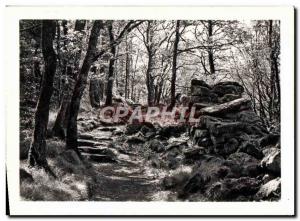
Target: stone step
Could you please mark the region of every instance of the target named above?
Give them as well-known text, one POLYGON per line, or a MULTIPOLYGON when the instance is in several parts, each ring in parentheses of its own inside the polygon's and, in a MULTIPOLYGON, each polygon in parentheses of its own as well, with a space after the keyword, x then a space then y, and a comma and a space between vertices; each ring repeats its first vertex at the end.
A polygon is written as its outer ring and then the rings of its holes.
POLYGON ((90 134, 79 134, 78 137, 78 139, 92 140, 94 139, 94 136, 90 134))
POLYGON ((88 159, 89 160, 99 163, 116 163, 117 161, 116 157, 103 154, 94 154, 86 153, 82 153, 82 156, 88 159))
POLYGON ((84 147, 79 147, 79 150, 84 153, 97 154, 101 154, 113 156, 116 156, 115 152, 107 148, 95 147, 86 147, 82 146, 84 147))
POLYGON ((99 127, 98 130, 103 131, 107 131, 112 132, 118 129, 116 128, 118 127, 99 127))
POLYGON ((78 142, 78 146, 86 146, 93 147, 100 144, 99 143, 99 142, 91 140, 85 139, 78 139, 77 144, 78 142))
POLYGON ((99 141, 113 141, 113 138, 106 136, 100 136, 98 137, 94 137, 94 140, 99 141))

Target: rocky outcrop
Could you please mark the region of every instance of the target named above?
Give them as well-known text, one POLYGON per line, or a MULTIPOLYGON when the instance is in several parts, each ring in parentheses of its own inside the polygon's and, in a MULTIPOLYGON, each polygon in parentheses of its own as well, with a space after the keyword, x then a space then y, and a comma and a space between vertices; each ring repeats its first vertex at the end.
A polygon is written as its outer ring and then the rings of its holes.
POLYGON ((255 196, 255 200, 276 200, 280 199, 281 191, 281 178, 278 177, 278 178, 272 180, 261 186, 258 192, 257 192, 255 196))
MULTIPOLYGON (((236 82, 221 82, 215 85, 209 85, 202 81, 193 79, 191 87, 191 106, 195 106, 199 116, 199 122, 190 126, 188 135, 189 141, 182 147, 173 152, 174 158, 180 160, 180 164, 193 165, 193 171, 182 179, 167 176, 163 183, 166 189, 173 189, 178 192, 178 197, 186 200, 195 199, 195 194, 201 194, 199 198, 211 201, 242 201, 265 200, 275 200, 280 198, 280 135, 269 133, 263 124, 261 120, 252 109, 250 100, 243 96, 244 88, 236 82)), ((167 148, 159 154, 155 160, 161 165, 169 161, 164 156, 169 155, 167 148)), ((181 130, 181 136, 185 133, 181 130)))

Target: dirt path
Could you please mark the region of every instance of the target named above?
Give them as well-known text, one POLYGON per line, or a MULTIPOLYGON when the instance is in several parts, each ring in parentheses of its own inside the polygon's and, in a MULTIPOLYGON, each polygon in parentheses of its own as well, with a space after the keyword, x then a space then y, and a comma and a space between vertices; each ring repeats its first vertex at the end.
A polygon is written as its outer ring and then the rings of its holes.
MULTIPOLYGON (((113 150, 117 155, 117 163, 102 163, 92 162, 98 174, 97 180, 98 184, 94 193, 93 200, 106 201, 143 201, 164 200, 165 192, 160 189, 159 180, 153 175, 149 173, 149 168, 147 168, 145 160, 141 155, 138 148, 134 148, 130 147, 121 153, 117 150, 113 150)), ((116 140, 119 136, 113 135, 112 131, 106 131, 108 127, 100 127, 90 132, 85 134, 87 137, 91 135, 95 138, 90 141, 100 142, 102 148, 112 149, 110 144, 116 140)), ((121 128, 115 128, 119 130, 121 128)))

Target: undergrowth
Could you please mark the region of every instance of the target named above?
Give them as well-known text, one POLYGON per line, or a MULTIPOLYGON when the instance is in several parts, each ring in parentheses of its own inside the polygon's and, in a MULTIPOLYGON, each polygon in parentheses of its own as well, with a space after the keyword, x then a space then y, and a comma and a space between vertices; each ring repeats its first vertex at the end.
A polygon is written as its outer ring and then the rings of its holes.
POLYGON ((90 186, 94 186, 95 179, 93 179, 93 175, 95 175, 94 167, 89 162, 81 161, 74 151, 65 149, 65 143, 59 140, 49 139, 47 142, 47 160, 50 167, 58 178, 55 179, 47 174, 43 169, 34 167, 29 167, 26 160, 20 160, 20 168, 23 169, 32 175, 33 181, 23 180, 20 181, 20 195, 23 200, 36 201, 75 201, 90 200, 91 195, 92 195, 90 186))

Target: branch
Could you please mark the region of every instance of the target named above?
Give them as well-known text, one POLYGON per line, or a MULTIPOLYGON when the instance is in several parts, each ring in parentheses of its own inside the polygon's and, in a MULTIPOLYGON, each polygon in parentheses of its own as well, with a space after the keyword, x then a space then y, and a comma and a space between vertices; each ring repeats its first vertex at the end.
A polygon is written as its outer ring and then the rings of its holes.
POLYGON ((133 29, 137 27, 145 21, 138 21, 138 22, 134 24, 135 21, 131 20, 131 21, 127 23, 127 24, 121 32, 115 41, 116 44, 118 44, 118 43, 123 37, 126 32, 127 34, 133 30, 133 29))

